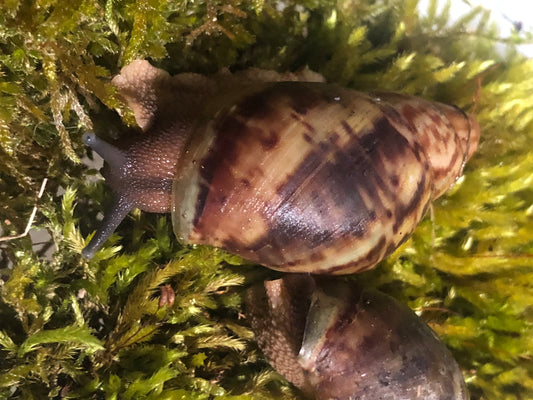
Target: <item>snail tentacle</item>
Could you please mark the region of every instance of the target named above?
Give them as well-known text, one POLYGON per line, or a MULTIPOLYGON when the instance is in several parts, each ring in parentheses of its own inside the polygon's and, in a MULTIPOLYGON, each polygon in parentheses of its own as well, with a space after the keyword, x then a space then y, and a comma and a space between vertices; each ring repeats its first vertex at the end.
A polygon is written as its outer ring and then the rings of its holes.
POLYGON ((112 169, 120 169, 125 165, 126 161, 126 157, 124 153, 117 147, 105 141, 97 136, 92 132, 85 132, 82 137, 83 142, 104 159, 104 161, 108 163, 112 169))
POLYGON ((116 197, 110 209, 106 211, 104 218, 100 226, 86 247, 82 251, 82 256, 90 260, 111 235, 126 216, 134 207, 131 201, 128 200, 126 196, 119 196, 120 197, 116 197))
MULTIPOLYGON (((115 191, 114 200, 110 208, 105 213, 103 221, 88 245, 82 250, 82 254, 85 258, 90 259, 94 256, 96 252, 105 242, 111 235, 126 216, 134 207, 134 203, 126 191, 115 191)), ((116 176, 121 174, 119 171, 123 171, 127 165, 127 155, 122 150, 98 137, 92 132, 86 132, 82 137, 83 142, 100 155, 109 166, 109 170, 114 172, 116 176)))

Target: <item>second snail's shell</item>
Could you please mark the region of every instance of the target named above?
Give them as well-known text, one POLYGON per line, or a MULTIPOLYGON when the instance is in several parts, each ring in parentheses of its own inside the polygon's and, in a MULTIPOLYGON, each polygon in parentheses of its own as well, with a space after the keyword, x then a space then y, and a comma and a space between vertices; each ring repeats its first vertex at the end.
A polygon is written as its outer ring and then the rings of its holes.
POLYGON ((476 123, 459 110, 448 106, 394 93, 366 94, 322 83, 279 82, 254 85, 231 96, 226 94, 215 114, 201 121, 194 131, 186 152, 178 163, 178 172, 173 188, 173 221, 177 237, 185 243, 208 244, 224 248, 249 260, 283 271, 340 274, 362 271, 371 267, 393 252, 412 232, 424 215, 431 201, 447 190, 461 173, 464 162, 474 150, 477 141, 470 137, 476 123))

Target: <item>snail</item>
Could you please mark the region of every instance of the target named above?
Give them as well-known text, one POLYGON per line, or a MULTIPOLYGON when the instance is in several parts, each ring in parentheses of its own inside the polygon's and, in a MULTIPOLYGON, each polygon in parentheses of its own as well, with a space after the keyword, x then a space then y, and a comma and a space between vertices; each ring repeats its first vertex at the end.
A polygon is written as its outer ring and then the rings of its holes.
POLYGON ((214 245, 275 270, 297 273, 249 292, 249 315, 261 348, 275 367, 306 394, 321 399, 467 399, 462 373, 444 345, 409 309, 381 293, 359 289, 342 281, 317 275, 343 275, 372 268, 408 238, 432 202, 452 186, 476 149, 481 131, 475 118, 454 107, 410 96, 386 92, 363 93, 325 83, 320 75, 306 70, 291 75, 253 69, 233 74, 224 71, 212 77, 184 73, 173 77, 145 61, 134 61, 112 80, 133 111, 141 132, 131 128, 115 143, 108 143, 90 132, 83 135, 84 142, 107 161, 102 173, 116 196, 113 204, 93 238, 81 253, 87 258, 91 258, 133 207, 150 212, 171 212, 175 234, 182 243, 214 245), (288 323, 288 332, 276 327, 288 323))
POLYGON ((367 94, 325 83, 319 75, 306 70, 296 74, 278 74, 270 71, 248 70, 238 74, 223 72, 211 78, 195 74, 180 74, 173 76, 139 59, 124 68, 112 81, 134 112, 136 120, 143 133, 131 129, 115 144, 105 142, 93 133, 85 133, 82 140, 107 161, 103 174, 115 195, 114 205, 105 215, 101 226, 81 254, 90 259, 132 208, 152 212, 171 212, 175 232, 180 242, 221 247, 250 261, 285 272, 308 272, 316 274, 346 274, 369 269, 390 254, 407 239, 426 212, 431 202, 453 185, 477 146, 480 130, 475 118, 454 107, 396 93, 380 92, 367 94))
POLYGON ((274 368, 309 397, 319 400, 331 399, 342 400, 356 399, 361 400, 393 399, 400 400, 465 400, 469 397, 460 369, 448 350, 429 327, 408 308, 391 297, 375 290, 361 289, 351 282, 317 276, 289 274, 280 279, 257 285, 248 290, 246 302, 247 312, 259 346, 274 368))

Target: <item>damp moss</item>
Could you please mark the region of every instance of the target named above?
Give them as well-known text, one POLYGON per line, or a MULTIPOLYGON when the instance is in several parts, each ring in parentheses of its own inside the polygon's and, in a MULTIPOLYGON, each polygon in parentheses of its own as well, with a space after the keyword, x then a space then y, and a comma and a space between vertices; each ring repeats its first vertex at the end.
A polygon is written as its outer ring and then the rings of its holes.
POLYGON ((532 39, 531 33, 519 32, 501 39, 486 10, 474 8, 457 22, 450 22, 447 3, 431 1, 425 17, 418 14, 416 1, 360 1, 304 0, 292 2, 255 0, 167 2, 163 0, 5 1, 0 16, 0 223, 3 237, 22 233, 35 205, 38 209, 32 226, 49 234, 38 244, 32 235, 0 242, 0 396, 13 398, 292 399, 299 394, 266 364, 242 315, 242 292, 248 283, 276 274, 210 247, 181 247, 173 238, 169 217, 133 212, 90 263, 79 256, 109 196, 95 170, 80 161, 88 156, 80 136, 88 129, 112 136, 133 119, 116 97, 109 79, 134 58, 146 59, 172 73, 188 71, 207 73, 226 68, 237 70, 252 66, 285 71, 309 66, 334 82, 360 90, 381 89, 398 91, 458 105, 476 115, 482 127, 481 145, 454 188, 436 202, 411 239, 372 271, 353 278, 397 296, 418 312, 447 343, 463 370, 473 399, 520 399, 533 397, 533 288, 533 61, 517 53, 515 44, 532 39), (177 295, 173 305, 158 305, 162 286, 169 283, 177 295), (41 198, 37 194, 45 177, 48 181, 41 198), (124 121, 115 111, 124 110, 124 121))

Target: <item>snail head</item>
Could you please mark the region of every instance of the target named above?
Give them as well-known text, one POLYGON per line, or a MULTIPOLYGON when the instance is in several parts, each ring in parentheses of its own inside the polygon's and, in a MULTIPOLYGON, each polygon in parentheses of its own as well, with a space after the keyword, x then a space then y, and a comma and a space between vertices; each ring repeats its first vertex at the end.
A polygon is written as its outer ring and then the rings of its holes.
POLYGON ((122 69, 120 74, 114 77, 112 81, 120 96, 134 113, 135 118, 140 130, 130 130, 124 133, 119 140, 113 143, 108 143, 89 131, 83 135, 83 141, 104 159, 106 164, 101 172, 114 193, 114 201, 111 207, 105 214, 102 224, 90 242, 81 253, 86 258, 91 258, 113 232, 130 210, 137 208, 147 212, 170 213, 172 185, 177 163, 185 143, 191 130, 191 124, 201 110, 206 97, 210 91, 210 81, 200 75, 192 74, 183 74, 174 79, 165 71, 152 67, 147 61, 137 60, 122 69))
POLYGON ((161 213, 170 213, 172 184, 175 171, 175 167, 181 147, 179 141, 174 141, 165 134, 153 135, 132 134, 114 144, 108 143, 91 132, 83 134, 83 141, 104 159, 105 163, 102 173, 108 185, 113 191, 114 199, 110 208, 105 214, 104 220, 95 235, 82 252, 84 257, 91 258, 98 249, 103 244, 129 212, 135 208, 148 212, 161 213))

